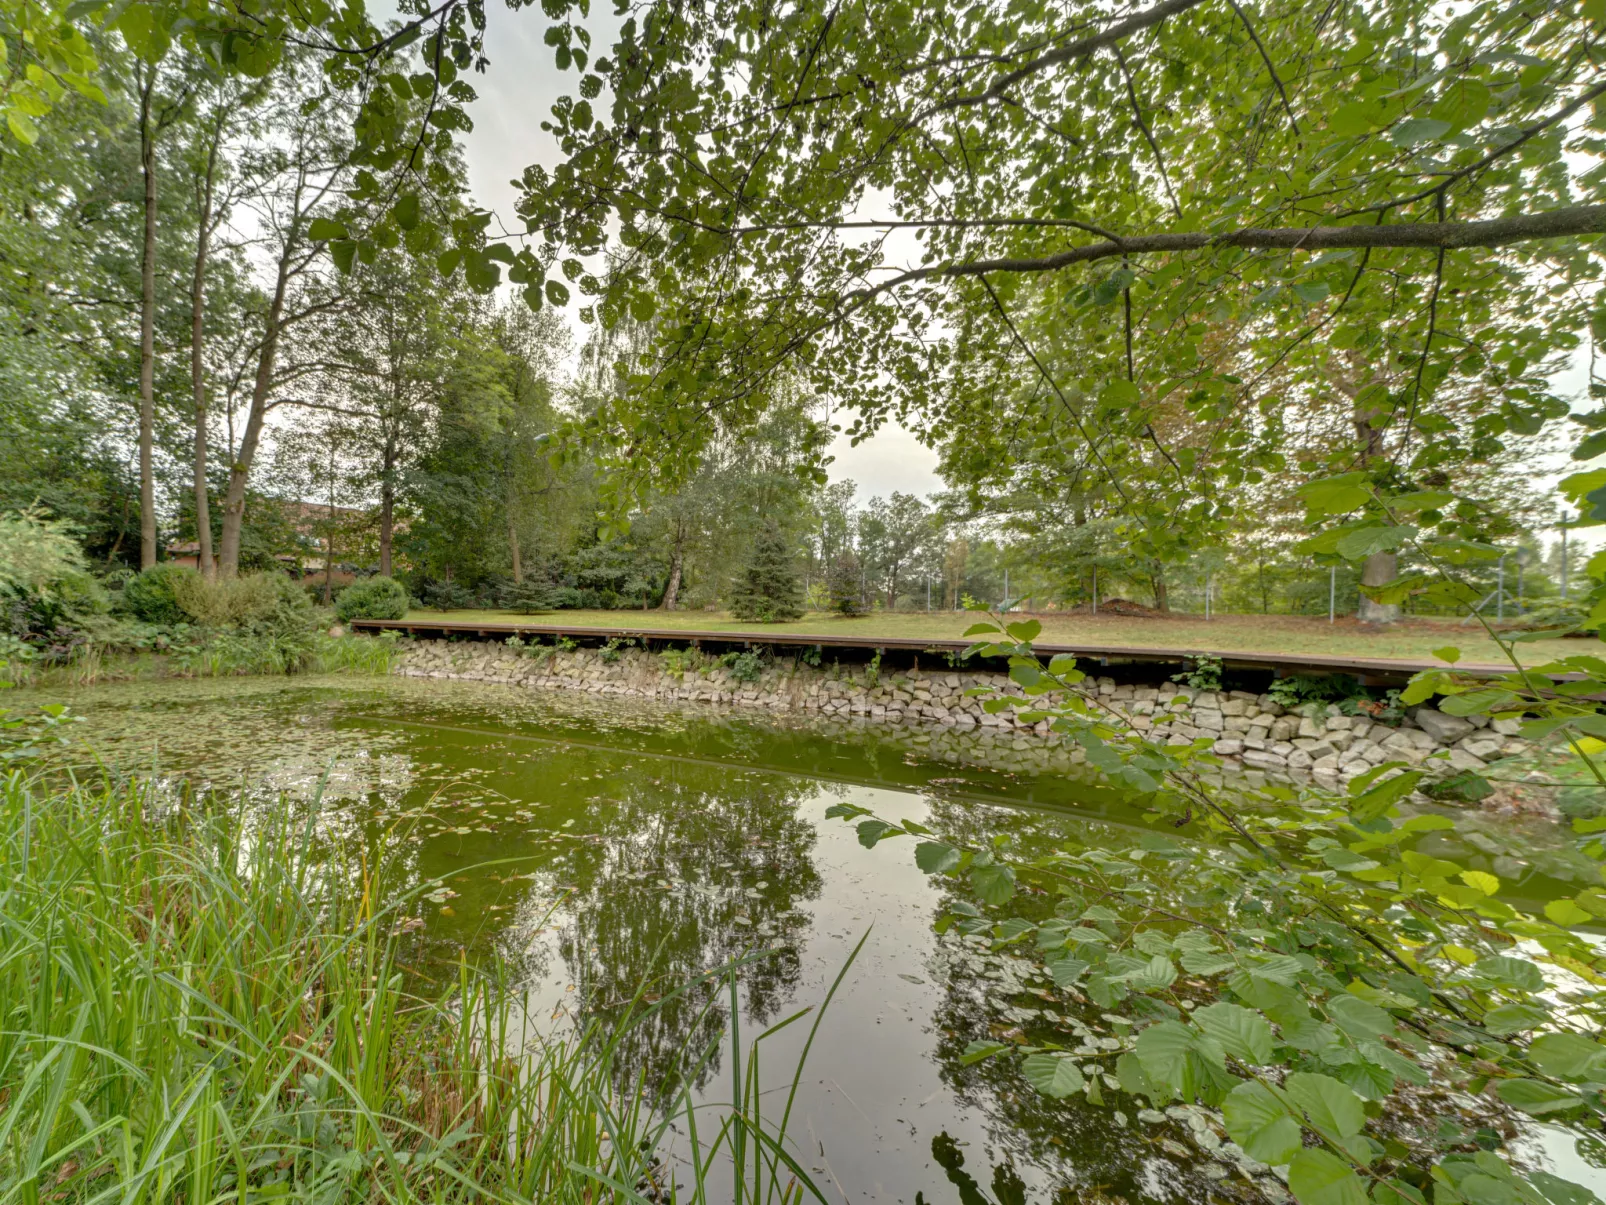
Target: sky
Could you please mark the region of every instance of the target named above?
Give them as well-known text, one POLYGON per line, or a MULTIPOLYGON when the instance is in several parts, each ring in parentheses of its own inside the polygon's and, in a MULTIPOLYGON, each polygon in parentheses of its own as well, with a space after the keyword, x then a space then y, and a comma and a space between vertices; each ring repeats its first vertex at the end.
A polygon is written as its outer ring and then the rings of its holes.
MULTIPOLYGON (((577 74, 557 72, 552 50, 541 42, 547 21, 535 5, 516 12, 500 3, 486 4, 488 71, 472 79, 480 98, 470 109, 475 128, 464 140, 472 195, 479 204, 492 208, 510 230, 519 228, 512 208, 518 192, 512 181, 532 162, 554 167, 561 156, 554 138, 540 128, 556 98, 575 88, 577 74)), ((831 479, 855 481, 859 500, 896 491, 926 496, 944 487, 937 471, 938 456, 899 424, 891 423, 855 448, 841 435, 832 446, 831 479)), ((1587 361, 1582 352, 1557 378, 1558 389, 1581 410, 1586 402, 1587 361)), ((1545 464, 1544 473, 1553 482, 1578 468, 1563 455, 1545 464)), ((1585 543, 1606 547, 1606 528, 1577 533, 1585 543)), ((589 23, 599 43, 613 30, 595 20, 589 23)), ((607 13, 606 0, 597 0, 592 13, 607 13)), ((881 198, 867 200, 865 217, 881 198)), ((570 321, 579 329, 571 307, 570 321)))

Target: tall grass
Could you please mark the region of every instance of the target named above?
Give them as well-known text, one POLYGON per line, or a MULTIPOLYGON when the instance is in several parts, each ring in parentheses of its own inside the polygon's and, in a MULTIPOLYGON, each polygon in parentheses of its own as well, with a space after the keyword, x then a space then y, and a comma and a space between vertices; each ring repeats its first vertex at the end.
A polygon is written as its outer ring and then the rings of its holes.
MULTIPOLYGON (((315 1202, 601 1202, 729 1199, 791 1203, 816 1192, 759 1109, 754 1042, 745 1076, 733 1026, 736 1101, 709 1120, 686 1091, 622 1077, 614 1056, 621 1031, 582 1027, 542 1038, 525 1020, 509 969, 460 963, 437 996, 421 994, 399 960, 398 922, 417 892, 381 904, 374 853, 320 843, 315 810, 298 815, 285 805, 262 814, 189 806, 161 814, 154 796, 135 784, 50 784, 13 770, 0 788, 0 1204, 60 1201, 201 1204, 279 1199, 315 1202), (672 1119, 691 1136, 682 1184, 659 1158, 672 1119)), ((686 1084, 713 1051, 686 1050, 686 1084)))
POLYGON ((389 674, 395 655, 396 642, 368 636, 311 634, 293 639, 223 631, 199 635, 194 641, 163 652, 124 649, 87 643, 62 661, 48 663, 18 658, 0 662, 0 679, 18 687, 40 689, 86 686, 104 682, 165 679, 172 677, 217 677, 311 673, 389 674))

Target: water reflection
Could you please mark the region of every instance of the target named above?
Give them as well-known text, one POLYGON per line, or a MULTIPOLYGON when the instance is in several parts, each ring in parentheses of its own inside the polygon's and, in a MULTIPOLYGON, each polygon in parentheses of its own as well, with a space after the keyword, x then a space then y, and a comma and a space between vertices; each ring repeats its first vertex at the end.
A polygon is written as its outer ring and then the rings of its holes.
MULTIPOLYGON (((829 804, 843 798, 971 843, 1007 833, 1024 848, 1128 846, 1145 830, 1112 794, 1065 775, 1032 772, 1028 762, 934 749, 931 735, 849 727, 768 726, 756 718, 555 696, 487 685, 415 681, 302 683, 261 680, 83 691, 71 701, 88 717, 80 743, 175 790, 180 777, 238 803, 282 793, 307 804, 313 841, 362 843, 369 868, 386 854, 386 893, 416 893, 398 924, 413 973, 443 982, 455 961, 504 954, 518 970, 525 1014, 544 1024, 618 1016, 639 991, 650 1000, 754 950, 772 951, 742 969, 738 1017, 746 1034, 820 998, 861 936, 865 949, 820 1029, 793 1119, 798 1153, 808 1171, 855 1201, 1023 1205, 1027 1202, 1264 1199, 1277 1190, 1211 1157, 1215 1131, 1189 1115, 1140 1120, 1127 1097, 1112 1109, 1037 1096, 1008 1061, 964 1062, 965 1047, 975 1039, 1053 1036, 1099 1081, 1112 1071, 1118 1032, 1099 1009, 1029 977, 1026 960, 931 926, 944 898, 901 847, 861 848, 851 826, 823 818, 829 804), (997 804, 1049 803, 1050 812, 997 804)), ((624 1070, 670 1090, 686 1050, 708 1046, 731 1020, 725 995, 675 996, 624 1040, 624 1070)), ((1556 878, 1573 872, 1559 842, 1540 857, 1506 842, 1488 856, 1528 860, 1556 878)), ((807 1033, 797 1025, 776 1037, 765 1064, 785 1079, 807 1033)), ((723 1050, 716 1050, 692 1087, 717 1095, 723 1050)), ((1052 899, 1025 896, 1022 908, 1050 910, 1052 899)))

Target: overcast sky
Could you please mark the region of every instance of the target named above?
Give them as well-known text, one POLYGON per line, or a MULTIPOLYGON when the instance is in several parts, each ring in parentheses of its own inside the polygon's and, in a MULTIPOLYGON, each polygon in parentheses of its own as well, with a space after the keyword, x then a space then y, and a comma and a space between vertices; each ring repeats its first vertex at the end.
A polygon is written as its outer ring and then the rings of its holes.
MULTIPOLYGON (((494 210, 510 230, 519 228, 512 209, 518 191, 512 182, 529 163, 553 166, 560 158, 555 139, 540 128, 556 98, 575 88, 577 74, 557 72, 552 50, 541 42, 547 21, 535 5, 515 13, 495 2, 487 4, 487 53, 492 63, 486 73, 472 79, 481 99, 470 108, 475 127, 465 140, 471 190, 476 202, 494 210)), ((925 495, 944 487, 936 473, 937 457, 902 427, 892 423, 855 449, 841 436, 832 447, 831 479, 856 481, 859 500, 895 491, 925 495)), ((1584 409, 1587 373, 1582 354, 1556 382, 1564 394, 1574 400, 1575 409, 1584 409)), ((594 0, 591 27, 597 38, 596 52, 605 52, 600 42, 613 33, 596 19, 609 11, 606 0, 594 0)), ((1562 457, 1544 467, 1553 481, 1578 468, 1562 457)), ((1606 544, 1606 528, 1601 528, 1594 543, 1606 544)), ((569 316, 580 337, 572 302, 569 316)))

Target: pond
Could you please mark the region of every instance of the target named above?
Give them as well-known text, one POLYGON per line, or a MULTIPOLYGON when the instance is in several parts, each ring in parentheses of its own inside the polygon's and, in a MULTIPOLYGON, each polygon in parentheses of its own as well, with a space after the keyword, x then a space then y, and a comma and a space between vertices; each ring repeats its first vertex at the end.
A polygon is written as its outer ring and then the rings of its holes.
MULTIPOLYGON (((470 683, 351 679, 243 679, 81 689, 67 700, 82 717, 72 754, 150 775, 161 782, 318 800, 327 832, 391 849, 391 887, 431 887, 404 925, 410 962, 421 969, 499 952, 516 970, 525 1014, 551 1025, 617 1013, 638 990, 654 999, 699 973, 762 951, 741 971, 736 1020, 747 1037, 821 1000, 862 941, 809 1054, 791 1126, 801 1164, 849 1201, 1020 1205, 1028 1201, 1287 1200, 1275 1177, 1222 1153, 1219 1133, 1197 1112, 1140 1115, 1037 1096, 1003 1060, 965 1065, 964 1048, 977 1039, 1050 1034, 1106 1075, 1124 1033, 1093 1005, 1074 1006, 1021 960, 979 938, 933 931, 945 894, 897 841, 869 850, 826 809, 846 801, 969 840, 1008 832, 1027 850, 1069 843, 1127 849, 1148 833, 1137 808, 1092 782, 986 762, 937 760, 910 730, 784 722, 760 714, 660 708, 470 683)), ((1595 872, 1551 825, 1470 816, 1449 839, 1534 899, 1595 872)), ((683 999, 629 1032, 628 1062, 652 1082, 669 1076, 687 1036, 714 1037, 732 1020, 722 998, 683 999)), ((1601 1157, 1560 1130, 1535 1131, 1533 1145, 1560 1174, 1588 1183, 1601 1157)), ((808 1028, 798 1024, 776 1036, 765 1063, 778 1109, 808 1028)), ((714 1058, 696 1087, 707 1100, 730 1099, 730 1068, 714 1058)))

